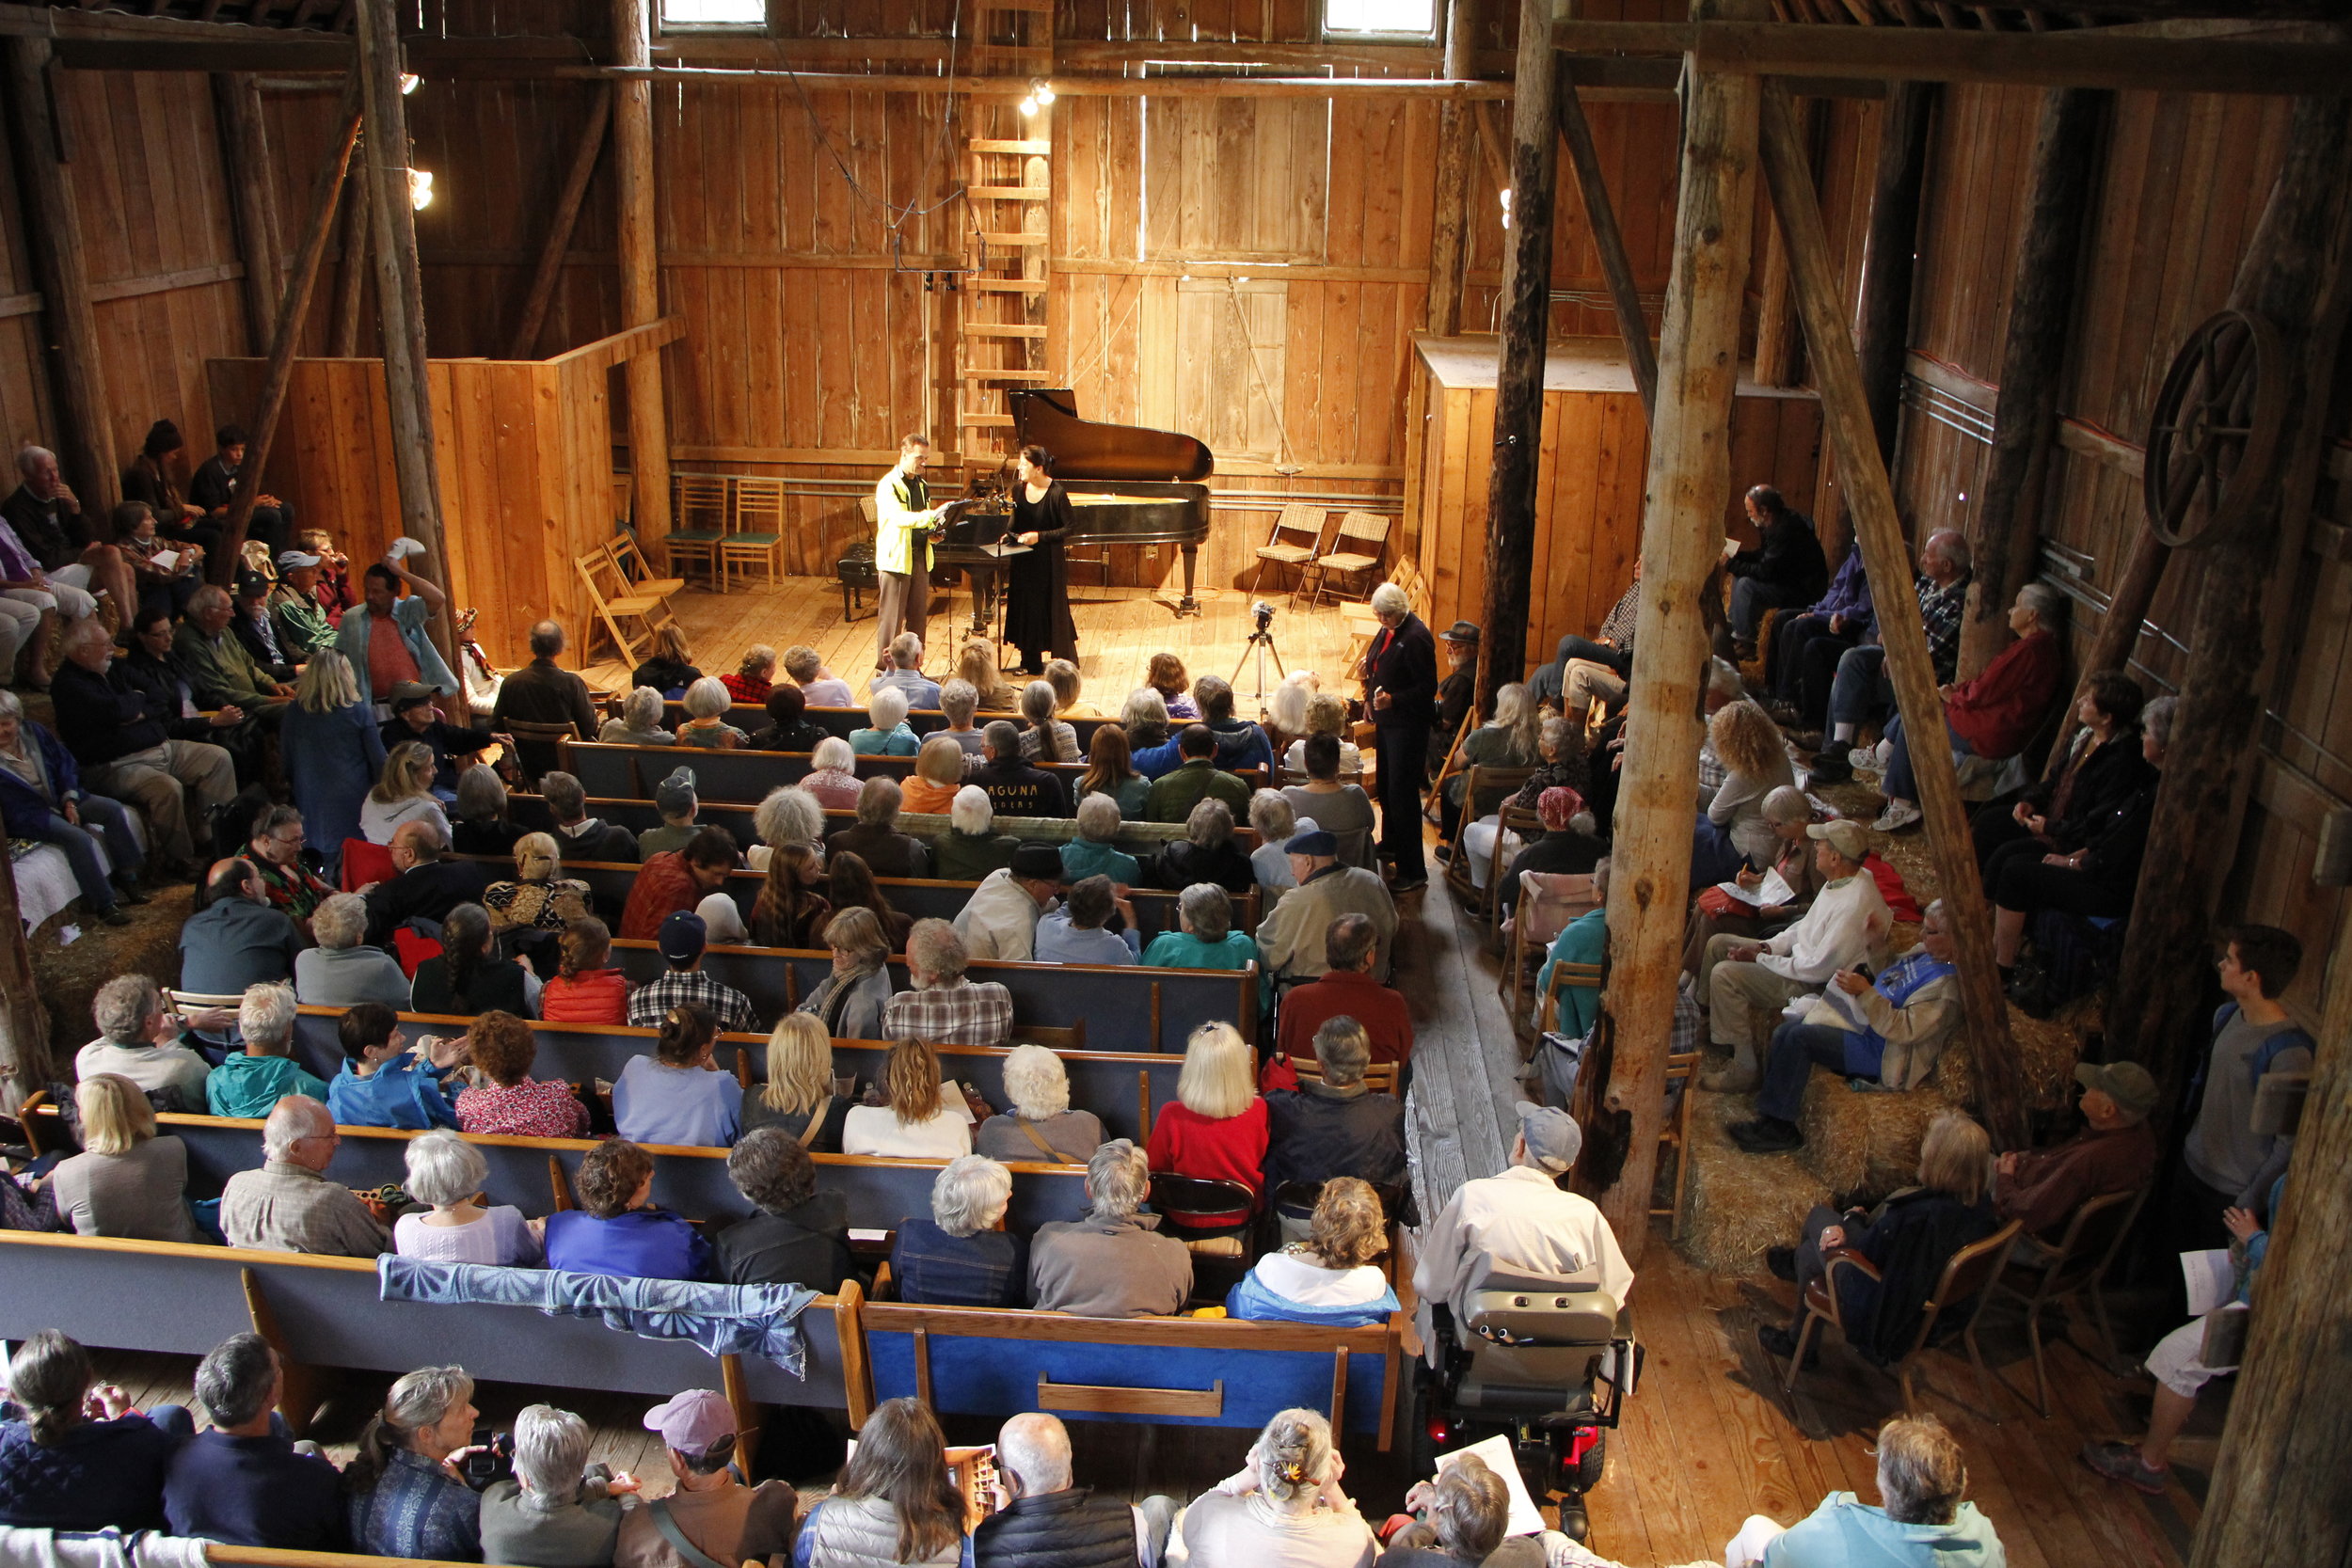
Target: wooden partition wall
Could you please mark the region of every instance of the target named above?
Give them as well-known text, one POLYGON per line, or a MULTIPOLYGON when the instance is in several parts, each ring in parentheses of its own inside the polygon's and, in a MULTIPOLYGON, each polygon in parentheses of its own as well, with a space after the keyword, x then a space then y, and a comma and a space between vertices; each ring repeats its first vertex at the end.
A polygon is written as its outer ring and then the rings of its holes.
MULTIPOLYGON (((546 617, 565 623, 580 643, 592 611, 572 561, 611 534, 614 521, 611 372, 630 355, 676 339, 683 327, 674 319, 604 339, 548 360, 432 359, 429 363, 449 562, 447 583, 456 605, 481 610, 476 631, 495 663, 523 663, 529 626, 546 617)), ((399 530, 399 511, 382 364, 376 359, 298 359, 263 485, 294 504, 300 526, 326 528, 358 567, 379 556, 399 530)), ((256 401, 264 363, 258 359, 213 359, 207 365, 213 404, 221 410, 249 409, 256 401)))

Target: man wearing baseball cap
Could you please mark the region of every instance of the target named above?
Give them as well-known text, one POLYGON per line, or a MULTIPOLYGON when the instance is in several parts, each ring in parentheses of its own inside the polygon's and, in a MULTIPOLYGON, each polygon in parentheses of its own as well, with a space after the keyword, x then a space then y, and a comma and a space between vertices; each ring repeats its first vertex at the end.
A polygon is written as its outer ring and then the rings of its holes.
POLYGON ((1869 962, 1881 952, 1893 920, 1875 880, 1863 867, 1869 851, 1868 833, 1855 821, 1838 819, 1807 828, 1825 884, 1804 917, 1761 944, 1729 933, 1710 938, 1703 958, 1701 1004, 1708 1008, 1710 1040, 1733 1050, 1732 1063, 1706 1076, 1702 1084, 1711 1092, 1751 1093, 1758 1085, 1760 1054, 1784 1007, 1798 997, 1820 991, 1837 972, 1869 962))
POLYGON ((297 549, 288 549, 277 555, 278 582, 267 602, 280 644, 295 660, 307 662, 310 654, 336 645, 337 632, 315 593, 322 563, 320 556, 297 549))
POLYGON ((2074 1137, 2046 1149, 2005 1152, 1996 1159, 1993 1196, 1998 1217, 2022 1221, 2026 1234, 2018 1244, 2022 1256, 2058 1237, 2076 1208, 2098 1196, 2140 1190, 2153 1180, 2159 1150, 2146 1119, 2160 1097, 2157 1085, 2146 1069, 2134 1061, 2077 1065, 2074 1076, 2082 1088, 2079 1104, 2086 1126, 2074 1137))
POLYGON ((1509 1167, 1498 1176, 1464 1182, 1433 1222, 1422 1243, 1413 1283, 1422 1302, 1446 1304, 1459 1313, 1461 1295, 1482 1257, 1545 1273, 1568 1274, 1597 1266, 1600 1291, 1623 1303, 1634 1277, 1605 1218, 1590 1200, 1559 1187, 1557 1180, 1572 1167, 1581 1148, 1581 1128, 1566 1111, 1522 1101, 1516 1105, 1519 1129, 1511 1148, 1509 1167))
POLYGON ((696 775, 691 768, 681 765, 656 785, 653 799, 662 824, 638 835, 639 861, 649 860, 654 854, 681 849, 694 837, 699 804, 696 775))
POLYGON ((658 1027, 672 1009, 689 1002, 709 1008, 724 1032, 750 1032, 759 1027, 752 1004, 742 992, 701 972, 701 965, 707 940, 707 927, 702 916, 691 910, 678 910, 666 914, 657 932, 657 943, 667 972, 630 992, 629 1023, 638 1027, 658 1027))
POLYGON ((1044 844, 1022 844, 1014 852, 1010 865, 992 871, 977 886, 952 924, 971 958, 1028 962, 1034 955, 1036 926, 1045 911, 1057 906, 1063 869, 1058 850, 1044 844))
POLYGON ((676 1490, 624 1514, 612 1558, 615 1568, 738 1568, 750 1560, 767 1560, 773 1568, 783 1568, 792 1550, 798 1498, 793 1487, 778 1480, 748 1487, 737 1475, 739 1429, 734 1410, 721 1394, 707 1389, 689 1389, 650 1410, 642 1420, 645 1430, 661 1435, 676 1490))

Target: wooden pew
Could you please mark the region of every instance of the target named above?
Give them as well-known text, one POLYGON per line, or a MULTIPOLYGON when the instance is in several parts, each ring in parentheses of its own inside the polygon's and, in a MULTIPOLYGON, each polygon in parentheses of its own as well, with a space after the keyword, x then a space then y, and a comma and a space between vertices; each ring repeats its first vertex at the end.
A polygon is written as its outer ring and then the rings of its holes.
MULTIPOLYGON (((650 799, 590 796, 585 802, 590 815, 640 834, 662 824, 659 812, 650 799)), ((745 848, 759 842, 754 823, 755 805, 727 801, 699 801, 696 824, 723 826, 745 848)), ((1184 825, 1124 821, 1111 843, 1139 858, 1160 852, 1168 844, 1184 836, 1184 825)), ((996 831, 1016 837, 1056 844, 1069 841, 1073 832, 1070 820, 1009 817, 996 819, 996 831)), ((553 819, 542 796, 512 791, 507 797, 510 818, 523 830, 554 832, 553 819)), ((900 831, 929 842, 948 829, 945 815, 907 813, 900 817, 900 831)), ((1234 841, 1246 851, 1255 851, 1261 841, 1255 831, 1244 823, 1235 825, 1234 841)), ((827 834, 854 824, 854 811, 826 811, 827 834)))
MULTIPOLYGON (((694 768, 699 797, 707 800, 755 803, 773 788, 797 782, 811 770, 810 753, 590 743, 565 739, 558 746, 561 769, 576 776, 589 796, 650 799, 656 785, 683 762, 694 768)), ((859 776, 906 777, 913 772, 913 756, 859 756, 854 767, 859 776)), ((1047 771, 1062 776, 1073 787, 1086 769, 1083 763, 1043 765, 1047 771)), ((1254 789, 1266 784, 1265 770, 1252 768, 1236 774, 1254 789)))
MULTIPOLYGON (((804 709, 805 719, 846 739, 852 731, 869 726, 869 711, 863 707, 811 706, 804 709)), ((764 705, 737 702, 731 705, 725 717, 728 723, 749 734, 755 734, 771 723, 764 705)), ((919 736, 946 728, 946 716, 940 710, 912 709, 907 721, 919 736)), ((1094 730, 1116 720, 1097 717, 1065 719, 1074 729, 1082 752, 1090 746, 1094 730)), ((974 726, 983 729, 989 722, 1000 720, 1026 727, 1026 721, 1016 712, 975 712, 974 726)), ((665 700, 663 726, 674 729, 688 719, 682 700, 665 700)), ((618 699, 612 705, 612 716, 618 717, 618 699)))

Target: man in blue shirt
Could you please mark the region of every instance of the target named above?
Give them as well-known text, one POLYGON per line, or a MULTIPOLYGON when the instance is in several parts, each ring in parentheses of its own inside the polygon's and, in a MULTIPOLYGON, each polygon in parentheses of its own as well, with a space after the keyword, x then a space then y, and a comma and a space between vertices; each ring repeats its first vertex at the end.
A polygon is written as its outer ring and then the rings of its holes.
POLYGON ((1763 1568, 2002 1568, 2007 1557, 1991 1523, 1973 1504, 1962 1500, 1967 1475, 1959 1446, 1937 1418, 1931 1416, 1889 1419, 1879 1433, 1877 1481, 1884 1505, 1873 1508, 1848 1492, 1832 1492, 1812 1514, 1782 1531, 1772 1520, 1753 1515, 1724 1557, 1726 1561, 1758 1563, 1763 1568))
POLYGON ((164 1505, 170 1534, 251 1546, 310 1551, 347 1551, 340 1472, 309 1444, 297 1449, 276 1412, 283 1375, 273 1350, 258 1334, 243 1333, 227 1339, 205 1357, 196 1373, 195 1389, 215 1425, 183 1444, 173 1456, 165 1479, 164 1505))
POLYGON ((1033 961, 1120 966, 1139 962, 1140 940, 1135 910, 1122 892, 1107 876, 1096 875, 1082 879, 1071 888, 1065 906, 1047 912, 1038 920, 1033 947, 1033 961), (1104 927, 1114 910, 1124 919, 1124 928, 1115 933, 1104 927))

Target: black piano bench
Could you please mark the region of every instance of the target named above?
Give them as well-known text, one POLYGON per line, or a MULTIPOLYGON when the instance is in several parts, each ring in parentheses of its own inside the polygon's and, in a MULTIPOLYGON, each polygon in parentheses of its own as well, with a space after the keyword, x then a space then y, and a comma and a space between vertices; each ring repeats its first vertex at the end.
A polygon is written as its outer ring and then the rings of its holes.
POLYGON ((843 594, 845 622, 853 623, 866 615, 879 613, 879 606, 869 610, 863 605, 863 593, 867 590, 879 591, 879 578, 875 561, 874 546, 870 542, 858 545, 838 560, 836 567, 838 580, 843 594))

